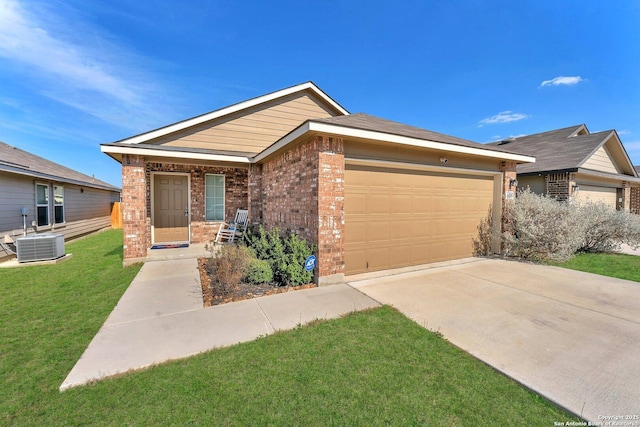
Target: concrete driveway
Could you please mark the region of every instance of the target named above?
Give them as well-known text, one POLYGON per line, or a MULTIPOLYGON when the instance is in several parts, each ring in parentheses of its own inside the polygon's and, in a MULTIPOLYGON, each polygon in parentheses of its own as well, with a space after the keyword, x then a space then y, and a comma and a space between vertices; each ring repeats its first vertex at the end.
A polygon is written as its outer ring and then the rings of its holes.
MULTIPOLYGON (((352 281, 351 285, 380 302, 392 305, 421 325, 441 333, 452 343, 558 404, 592 422, 601 422, 612 419, 607 417, 640 415, 640 284, 566 269, 509 261, 476 259, 467 263, 366 280, 352 281)), ((640 420, 634 419, 635 425, 640 425, 640 420)))

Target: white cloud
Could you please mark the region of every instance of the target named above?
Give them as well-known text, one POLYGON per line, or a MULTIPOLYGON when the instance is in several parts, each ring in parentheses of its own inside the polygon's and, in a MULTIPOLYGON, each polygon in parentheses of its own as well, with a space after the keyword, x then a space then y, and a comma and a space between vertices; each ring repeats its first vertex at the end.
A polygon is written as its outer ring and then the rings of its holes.
POLYGON ((482 125, 489 124, 506 123, 525 119, 529 117, 529 115, 520 113, 514 113, 508 110, 507 111, 503 111, 491 117, 485 118, 479 121, 481 127, 482 125))
POLYGON ((139 131, 162 123, 166 110, 154 110, 153 105, 162 105, 166 108, 167 103, 158 103, 166 96, 154 81, 153 76, 139 65, 145 59, 137 58, 125 48, 111 42, 108 35, 101 36, 99 29, 90 27, 86 24, 60 14, 55 15, 53 10, 31 11, 15 0, 0 0, 0 56, 16 67, 25 78, 33 80, 32 90, 57 101, 116 125, 139 131), (73 35, 64 30, 65 26, 76 31, 73 35))
POLYGON ((622 129, 622 130, 617 131, 618 135, 627 135, 632 134, 632 132, 626 129, 622 129))
POLYGON ((559 76, 550 80, 546 80, 541 83, 540 87, 551 86, 558 86, 562 85, 571 86, 579 83, 586 80, 579 76, 569 76, 571 77, 563 76, 559 76))

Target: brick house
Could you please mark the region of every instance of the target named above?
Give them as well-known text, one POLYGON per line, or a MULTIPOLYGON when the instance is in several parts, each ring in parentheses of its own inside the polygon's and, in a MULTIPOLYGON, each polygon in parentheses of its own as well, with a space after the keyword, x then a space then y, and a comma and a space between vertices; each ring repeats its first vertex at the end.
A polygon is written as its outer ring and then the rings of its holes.
POLYGON ((122 205, 124 217, 124 264, 143 261, 151 244, 162 242, 207 242, 212 240, 220 224, 233 218, 237 209, 248 208, 251 222, 294 232, 318 246, 316 278, 319 284, 341 281, 348 275, 472 256, 472 241, 480 221, 493 205, 494 223, 500 224, 503 200, 513 198, 516 164, 535 161, 533 157, 512 152, 501 147, 492 147, 363 114, 352 114, 312 83, 308 82, 265 95, 114 143, 101 145, 101 150, 121 163, 123 176, 122 205))
POLYGON ((533 192, 550 196, 562 201, 571 200, 589 200, 603 202, 616 209, 640 213, 640 179, 616 131, 612 130, 590 133, 586 126, 584 124, 496 142, 489 145, 504 148, 527 155, 535 155, 537 162, 517 165, 517 177, 520 189, 529 187, 533 192))

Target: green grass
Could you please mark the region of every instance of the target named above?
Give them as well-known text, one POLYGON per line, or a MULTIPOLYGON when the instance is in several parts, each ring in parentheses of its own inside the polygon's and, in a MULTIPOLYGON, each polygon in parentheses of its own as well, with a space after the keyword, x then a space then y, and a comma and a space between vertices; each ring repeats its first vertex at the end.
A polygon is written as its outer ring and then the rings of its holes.
POLYGON ((58 388, 137 272, 137 267, 121 268, 122 232, 110 231, 66 245, 73 259, 59 265, 0 271, 0 425, 400 425, 547 425, 572 419, 564 412, 388 307, 353 314, 341 319, 320 322, 246 343, 59 393, 58 388))
POLYGON ((612 277, 639 282, 640 282, 640 256, 627 255, 623 254, 602 254, 580 253, 566 263, 553 263, 553 265, 576 270, 612 277))

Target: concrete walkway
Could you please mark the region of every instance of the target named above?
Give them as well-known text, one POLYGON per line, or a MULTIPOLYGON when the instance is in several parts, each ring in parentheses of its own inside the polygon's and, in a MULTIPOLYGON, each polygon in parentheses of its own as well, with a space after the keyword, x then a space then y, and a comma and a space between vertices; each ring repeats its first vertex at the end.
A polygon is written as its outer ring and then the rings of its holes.
POLYGON ((615 416, 640 414, 640 284, 561 268, 510 261, 478 259, 469 263, 352 282, 353 286, 380 302, 392 305, 422 326, 441 332, 450 342, 572 412, 596 423, 615 416))
POLYGON ((213 349, 252 340, 279 330, 288 330, 317 319, 336 318, 351 312, 379 306, 376 301, 345 284, 296 291, 211 307, 203 308, 200 279, 195 259, 146 262, 106 321, 60 387, 60 391, 118 374, 147 367, 170 360, 183 358, 213 349))

